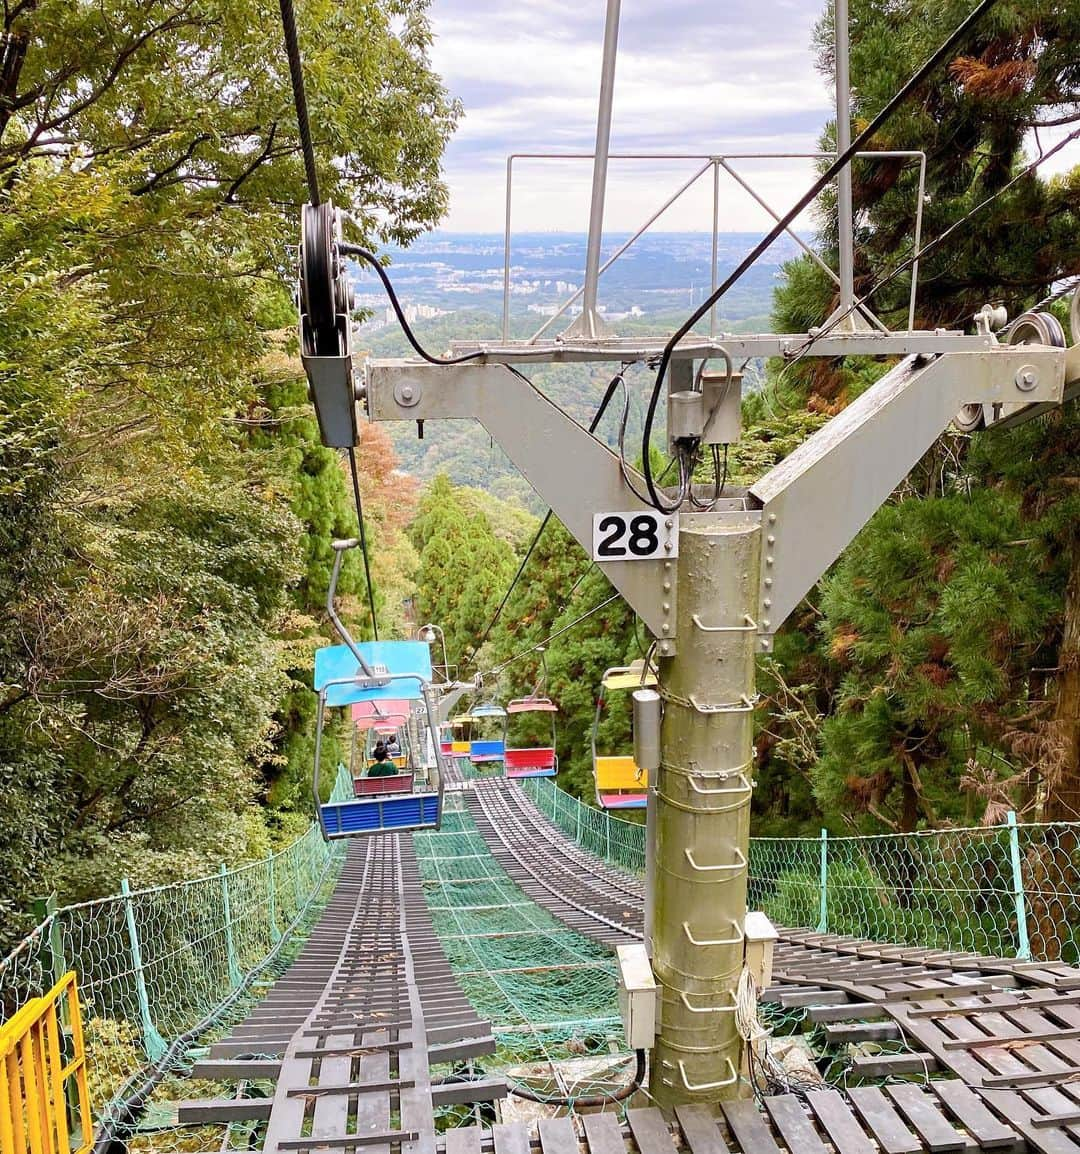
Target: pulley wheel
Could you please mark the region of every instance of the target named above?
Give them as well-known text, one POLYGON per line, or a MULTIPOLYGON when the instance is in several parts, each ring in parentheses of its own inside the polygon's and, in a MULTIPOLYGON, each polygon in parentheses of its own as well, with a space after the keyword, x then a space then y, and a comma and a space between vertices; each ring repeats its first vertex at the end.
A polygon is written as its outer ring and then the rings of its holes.
POLYGON ((983 403, 971 403, 963 406, 953 419, 952 424, 960 433, 969 433, 977 431, 985 426, 985 415, 983 403))
MULTIPOLYGON (((1003 334, 1005 343, 1011 346, 1036 345, 1065 348, 1066 340, 1063 328, 1055 316, 1045 312, 1026 312, 1017 317, 1003 334)), ((954 427, 965 433, 977 431, 986 425, 989 407, 979 403, 964 405, 953 420, 954 427)), ((1074 297, 1073 308, 1079 308, 1074 297)))
POLYGON ((302 214, 300 265, 301 275, 301 306, 308 319, 315 346, 314 352, 319 355, 337 355, 339 343, 336 323, 335 264, 334 243, 335 235, 333 203, 326 202, 316 206, 305 205, 302 214))
POLYGON ((1014 320, 1005 333, 1006 343, 1010 345, 1041 345, 1059 348, 1065 348, 1067 344, 1063 328, 1058 320, 1053 314, 1045 312, 1028 312, 1020 315, 1014 320))

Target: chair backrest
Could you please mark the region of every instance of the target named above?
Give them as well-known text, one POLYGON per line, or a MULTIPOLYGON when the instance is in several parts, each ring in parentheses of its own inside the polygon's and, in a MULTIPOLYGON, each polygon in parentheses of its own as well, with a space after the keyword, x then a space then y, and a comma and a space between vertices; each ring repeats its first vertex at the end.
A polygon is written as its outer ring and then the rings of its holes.
POLYGON ((598 756, 595 763, 597 788, 599 792, 614 791, 629 791, 640 792, 646 789, 648 782, 647 771, 639 771, 632 756, 598 756))
POLYGON ((455 755, 469 755, 471 752, 471 742, 455 740, 450 743, 450 752, 455 755))
POLYGON ((498 758, 502 756, 504 752, 504 742, 501 740, 478 740, 470 742, 470 753, 472 757, 484 756, 498 758))
POLYGON ((354 777, 354 794, 358 797, 380 794, 399 793, 411 793, 413 789, 413 775, 409 773, 373 777, 354 777))
POLYGON ((541 747, 539 748, 515 749, 507 748, 504 753, 504 763, 507 770, 518 769, 552 769, 556 763, 554 747, 541 747))

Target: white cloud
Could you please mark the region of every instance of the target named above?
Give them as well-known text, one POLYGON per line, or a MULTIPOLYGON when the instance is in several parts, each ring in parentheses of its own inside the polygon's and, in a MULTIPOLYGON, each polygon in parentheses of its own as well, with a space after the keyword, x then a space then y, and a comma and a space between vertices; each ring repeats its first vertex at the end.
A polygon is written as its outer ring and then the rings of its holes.
MULTIPOLYGON (((719 6, 699 0, 670 0, 666 5, 623 5, 612 134, 614 152, 811 151, 829 114, 830 96, 816 68, 809 37, 822 0, 785 0, 767 13, 749 0, 719 6)), ((432 11, 434 64, 465 108, 465 116, 447 152, 445 166, 452 197, 447 228, 474 231, 499 229, 503 216, 505 157, 511 151, 591 151, 594 143, 604 9, 603 0, 575 5, 556 0, 535 0, 525 7, 484 0, 435 0, 432 11)), ((587 219, 590 163, 523 164, 520 189, 515 179, 515 230, 584 229, 587 219)), ((693 169, 692 164, 613 164, 606 216, 607 227, 615 231, 633 230, 693 169)), ((761 194, 783 211, 813 177, 809 162, 787 161, 745 167, 761 174, 761 194)), ((769 219, 744 193, 725 194, 722 218, 727 229, 760 229, 769 219)), ((711 187, 657 224, 661 228, 710 227, 711 187)))

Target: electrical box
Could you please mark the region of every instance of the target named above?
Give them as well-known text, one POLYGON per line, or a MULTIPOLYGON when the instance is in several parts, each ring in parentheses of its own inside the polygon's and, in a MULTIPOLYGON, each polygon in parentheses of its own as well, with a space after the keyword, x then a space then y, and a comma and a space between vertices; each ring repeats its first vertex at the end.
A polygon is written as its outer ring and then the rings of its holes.
POLYGON ((744 926, 745 947, 744 962, 754 980, 758 990, 764 990, 771 984, 774 944, 778 937, 778 932, 769 919, 763 912, 756 911, 747 913, 744 926))
POLYGON ((661 765, 660 743, 661 711, 661 696, 655 689, 642 688, 632 691, 634 762, 638 768, 654 774, 661 765))
POLYGON ((729 378, 727 372, 701 372, 704 418, 702 442, 709 445, 732 444, 738 441, 741 431, 741 408, 742 374, 734 371, 729 378))
POLYGON ((645 946, 639 942, 617 946, 617 955, 619 974, 619 1006, 627 1044, 635 1050, 652 1048, 655 1039, 656 997, 656 987, 645 946))
POLYGON ((701 438, 704 424, 705 413, 702 393, 692 390, 669 391, 668 398, 668 434, 669 446, 686 441, 695 441, 701 438))

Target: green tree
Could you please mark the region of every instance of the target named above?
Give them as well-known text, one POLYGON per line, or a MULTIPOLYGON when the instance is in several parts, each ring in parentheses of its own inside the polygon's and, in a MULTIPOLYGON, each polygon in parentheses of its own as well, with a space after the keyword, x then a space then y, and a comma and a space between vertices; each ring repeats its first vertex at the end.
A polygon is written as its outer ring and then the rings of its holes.
MULTIPOLYGON (((897 491, 898 506, 875 516, 824 584, 792 617, 763 675, 769 706, 758 740, 761 780, 795 760, 830 822, 854 813, 872 826, 871 809, 901 828, 958 815, 992 821, 1013 803, 1034 816, 1042 788, 1048 813, 1062 813, 1051 777, 1039 782, 1052 747, 1060 781, 1080 780, 1077 752, 1061 762, 1060 719, 1072 712, 1066 623, 1080 619, 1080 604, 1072 611, 1057 557, 1075 558, 1073 537, 1039 510, 1037 487, 1074 470, 1065 438, 1053 432, 1060 420, 1071 431, 1069 412, 1014 434, 945 435, 897 491), (1003 547, 987 528, 999 516, 1018 545, 1003 547), (959 598, 972 607, 963 628, 950 607, 959 598), (920 552, 937 548, 945 568, 920 552), (1002 638, 1017 636, 1017 645, 1002 653, 1002 638)), ((1003 302, 1014 315, 1043 296, 1054 280, 1080 267, 1075 225, 1080 204, 1077 172, 1047 180, 1032 174, 1006 188, 1023 163, 1022 148, 1032 129, 1080 119, 1080 77, 1072 48, 1080 28, 1080 8, 1051 1, 999 4, 982 20, 960 50, 887 125, 873 146, 885 150, 923 149, 928 156, 923 241, 940 234, 988 197, 997 197, 921 263, 917 324, 965 328, 982 303, 1003 302)), ((851 8, 853 116, 857 126, 868 120, 967 12, 960 3, 891 5, 874 0, 854 0, 851 8)), ((855 164, 856 291, 864 294, 910 255, 916 206, 917 166, 890 159, 855 164)), ((746 407, 761 428, 835 414, 889 368, 889 362, 860 358, 831 361, 808 359, 770 374, 770 385, 746 407)), ((783 332, 820 324, 837 304, 835 289, 817 266, 802 258, 788 265, 775 301, 775 326, 783 332)), ((887 321, 904 328, 910 279, 906 274, 877 292, 870 303, 887 321)), ((773 816, 789 805, 810 820, 802 786, 793 794, 772 774, 773 816)), ((835 259, 835 197, 821 201, 819 243, 835 259)), ((816 33, 822 72, 832 75, 832 16, 827 12, 816 33)), ((1071 509, 1059 484, 1055 508, 1071 509)))
POLYGON ((416 612, 418 620, 433 622, 443 628, 450 664, 463 666, 466 655, 473 650, 495 610, 516 569, 515 556, 506 538, 497 536, 476 491, 456 489, 445 475, 438 475, 421 498, 411 529, 412 540, 419 553, 416 612))
POLYGON ((973 818, 970 801, 958 788, 964 774, 997 773, 992 748, 1028 706, 1024 680, 1054 607, 1053 597, 1027 574, 1041 568, 1039 547, 1020 542, 1024 528, 1017 498, 987 489, 974 489, 970 495, 907 501, 880 510, 823 584, 821 629, 829 641, 829 656, 843 671, 835 710, 822 726, 823 755, 813 775, 816 794, 827 813, 867 816, 905 833, 923 821, 932 827, 948 819, 973 818))
MULTIPOLYGON (((114 887, 120 873, 157 881, 245 852, 251 802, 279 778, 289 728, 308 724, 286 704, 288 668, 310 668, 307 615, 323 594, 327 536, 354 532, 340 460, 317 445, 310 426, 270 446, 260 434, 303 402, 295 368, 266 385, 264 357, 291 312, 284 287, 292 281, 298 207, 306 198, 277 8, 264 3, 110 2, 92 8, 49 0, 4 10, 5 68, 0 79, 0 165, 4 173, 0 232, 0 540, 10 547, 0 561, 0 788, 4 841, 0 854, 0 914, 8 934, 27 896, 59 883, 68 896, 114 887), (292 604, 283 591, 302 581, 292 604)), ((427 63, 428 29, 423 0, 305 4, 301 32, 323 194, 353 210, 352 234, 365 242, 404 241, 437 221, 447 202, 438 162, 458 112, 427 63)), ((395 560, 379 577, 395 590, 397 554, 385 501, 372 497, 375 531, 395 560)), ((364 620, 354 561, 344 587, 351 613, 364 620)))

